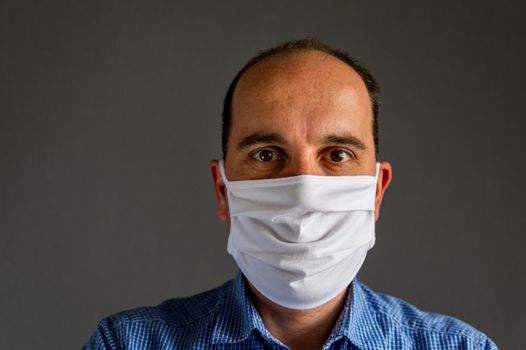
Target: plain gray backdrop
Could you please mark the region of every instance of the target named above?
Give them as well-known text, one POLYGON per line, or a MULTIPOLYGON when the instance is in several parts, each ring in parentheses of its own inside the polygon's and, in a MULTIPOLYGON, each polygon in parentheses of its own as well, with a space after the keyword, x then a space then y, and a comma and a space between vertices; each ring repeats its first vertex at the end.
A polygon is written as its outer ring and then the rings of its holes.
POLYGON ((314 36, 359 58, 373 71, 383 90, 380 118, 380 159, 392 162, 394 174, 377 227, 377 241, 358 277, 373 289, 405 299, 422 309, 448 314, 464 320, 489 335, 503 349, 523 349, 526 320, 524 146, 526 99, 525 95, 525 1, 184 1, 0 1, 0 349, 79 349, 103 317, 128 308, 157 304, 168 298, 186 296, 215 287, 235 275, 236 266, 225 250, 227 230, 215 215, 214 195, 208 169, 208 159, 220 157, 221 103, 229 83, 239 68, 255 53, 286 40, 314 36))

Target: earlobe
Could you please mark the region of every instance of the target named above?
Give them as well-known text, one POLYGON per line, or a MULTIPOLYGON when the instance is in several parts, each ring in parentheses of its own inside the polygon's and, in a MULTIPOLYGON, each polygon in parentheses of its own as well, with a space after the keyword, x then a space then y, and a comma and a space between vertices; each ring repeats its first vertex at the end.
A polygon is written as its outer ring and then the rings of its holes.
POLYGON ((228 222, 229 217, 227 197, 226 194, 226 187, 221 176, 220 165, 218 160, 211 160, 209 164, 210 171, 212 178, 216 198, 217 212, 220 219, 225 222, 228 222))
POLYGON ((384 194, 392 179, 392 168, 389 162, 381 162, 380 165, 377 184, 376 188, 375 209, 375 221, 378 220, 380 214, 380 210, 384 194))

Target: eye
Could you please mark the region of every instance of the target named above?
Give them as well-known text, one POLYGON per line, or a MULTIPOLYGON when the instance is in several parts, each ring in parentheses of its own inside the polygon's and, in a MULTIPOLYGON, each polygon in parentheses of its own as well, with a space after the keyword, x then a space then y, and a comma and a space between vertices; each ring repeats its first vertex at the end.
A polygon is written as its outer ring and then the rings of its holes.
POLYGON ((279 159, 281 158, 273 151, 268 149, 264 149, 256 152, 252 155, 254 159, 255 159, 262 162, 268 162, 279 159))
POLYGON ((327 157, 331 162, 338 163, 342 163, 347 161, 351 159, 352 155, 348 152, 344 150, 340 149, 335 149, 330 151, 327 157))

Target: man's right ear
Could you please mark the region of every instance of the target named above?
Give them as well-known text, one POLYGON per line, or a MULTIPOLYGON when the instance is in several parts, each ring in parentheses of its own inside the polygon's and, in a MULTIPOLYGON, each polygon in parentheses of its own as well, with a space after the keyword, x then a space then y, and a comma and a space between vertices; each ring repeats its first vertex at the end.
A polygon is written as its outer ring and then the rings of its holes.
POLYGON ((223 181, 221 174, 219 160, 210 160, 209 166, 213 182, 216 198, 217 209, 217 213, 220 219, 226 223, 230 222, 229 221, 229 217, 228 204, 226 192, 226 187, 223 181))

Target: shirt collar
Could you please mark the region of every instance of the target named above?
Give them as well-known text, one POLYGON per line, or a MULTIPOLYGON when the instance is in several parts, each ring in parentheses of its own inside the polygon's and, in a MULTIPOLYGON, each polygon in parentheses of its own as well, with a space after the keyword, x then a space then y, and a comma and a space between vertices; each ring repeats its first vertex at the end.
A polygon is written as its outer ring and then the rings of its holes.
POLYGON ((360 349, 386 349, 385 344, 386 340, 383 329, 376 318, 376 314, 371 308, 361 284, 355 279, 352 283, 351 290, 347 302, 351 304, 346 306, 341 316, 343 319, 341 325, 341 334, 346 337, 356 346, 360 349))
POLYGON ((233 343, 237 343, 246 340, 251 334, 253 330, 257 330, 263 337, 269 341, 281 344, 277 339, 275 339, 265 327, 263 321, 252 303, 246 289, 244 278, 242 274, 238 274, 231 284, 229 292, 224 297, 212 334, 212 344, 233 343))
MULTIPOLYGON (((282 344, 273 337, 265 327, 261 318, 251 301, 246 289, 244 278, 240 272, 232 282, 229 291, 224 297, 212 335, 212 344, 227 343, 236 343, 246 340, 251 334, 255 329, 268 341, 282 344)), ((332 343, 344 337, 360 349, 385 349, 385 339, 383 331, 369 305, 360 283, 356 279, 352 282, 345 306, 336 323, 331 334, 323 347, 328 349, 332 343)))

